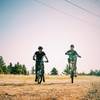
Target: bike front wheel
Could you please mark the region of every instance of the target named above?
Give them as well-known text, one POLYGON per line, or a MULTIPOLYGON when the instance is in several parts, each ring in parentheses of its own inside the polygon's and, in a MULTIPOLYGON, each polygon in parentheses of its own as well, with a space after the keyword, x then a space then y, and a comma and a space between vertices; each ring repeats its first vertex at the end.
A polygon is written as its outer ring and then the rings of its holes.
POLYGON ((74 71, 71 71, 71 83, 74 83, 74 71))
POLYGON ((38 76, 38 84, 41 84, 42 80, 42 77, 40 76, 38 76))

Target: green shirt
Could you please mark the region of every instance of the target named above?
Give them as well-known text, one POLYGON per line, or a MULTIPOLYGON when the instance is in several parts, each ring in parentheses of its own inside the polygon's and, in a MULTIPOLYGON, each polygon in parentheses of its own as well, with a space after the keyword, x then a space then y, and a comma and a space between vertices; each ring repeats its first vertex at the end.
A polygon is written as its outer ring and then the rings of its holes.
POLYGON ((78 56, 77 52, 74 50, 70 50, 65 53, 66 54, 70 57, 67 59, 73 60, 77 60, 77 56, 78 56))

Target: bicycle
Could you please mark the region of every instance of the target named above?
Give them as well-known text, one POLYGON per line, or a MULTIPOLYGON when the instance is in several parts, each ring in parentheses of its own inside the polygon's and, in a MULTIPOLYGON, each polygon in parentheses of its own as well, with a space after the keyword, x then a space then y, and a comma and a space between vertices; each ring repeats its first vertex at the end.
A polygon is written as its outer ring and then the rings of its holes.
POLYGON ((44 62, 46 63, 47 61, 40 61, 39 64, 37 74, 37 80, 38 84, 42 84, 41 83, 44 77, 44 62))
POLYGON ((69 66, 70 73, 71 83, 74 83, 75 71, 76 70, 75 61, 71 61, 69 65, 69 66))

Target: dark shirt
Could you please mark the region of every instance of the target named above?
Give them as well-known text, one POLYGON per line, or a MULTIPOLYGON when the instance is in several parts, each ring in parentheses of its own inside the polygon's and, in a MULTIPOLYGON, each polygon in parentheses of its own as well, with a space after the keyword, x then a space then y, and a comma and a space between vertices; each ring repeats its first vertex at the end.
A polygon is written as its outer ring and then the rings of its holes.
POLYGON ((74 50, 68 50, 70 51, 66 51, 68 52, 64 54, 66 54, 70 57, 68 58, 74 60, 78 58, 76 57, 79 56, 77 52, 74 50))
POLYGON ((36 57, 36 61, 42 61, 44 56, 45 56, 45 53, 43 52, 40 53, 38 50, 37 52, 35 52, 36 57))

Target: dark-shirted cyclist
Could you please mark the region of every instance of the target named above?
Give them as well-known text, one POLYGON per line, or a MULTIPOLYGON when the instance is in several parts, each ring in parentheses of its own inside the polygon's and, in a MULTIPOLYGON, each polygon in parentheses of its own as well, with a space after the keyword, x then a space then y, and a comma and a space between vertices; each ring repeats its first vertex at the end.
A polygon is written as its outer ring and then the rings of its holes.
POLYGON ((72 43, 70 46, 70 50, 69 50, 64 54, 69 56, 68 59, 68 63, 70 68, 70 62, 72 61, 76 62, 74 63, 75 65, 74 64, 75 68, 75 76, 78 76, 76 75, 77 65, 77 57, 81 57, 80 58, 82 57, 74 50, 74 45, 72 43))
POLYGON ((36 78, 35 76, 35 81, 37 81, 37 72, 39 69, 41 61, 43 64, 43 82, 45 82, 44 71, 44 67, 43 58, 45 57, 47 63, 48 61, 48 59, 44 51, 43 50, 42 52, 43 48, 44 47, 40 46, 38 47, 38 51, 36 51, 33 57, 34 58, 32 59, 36 61, 35 68, 36 78))

